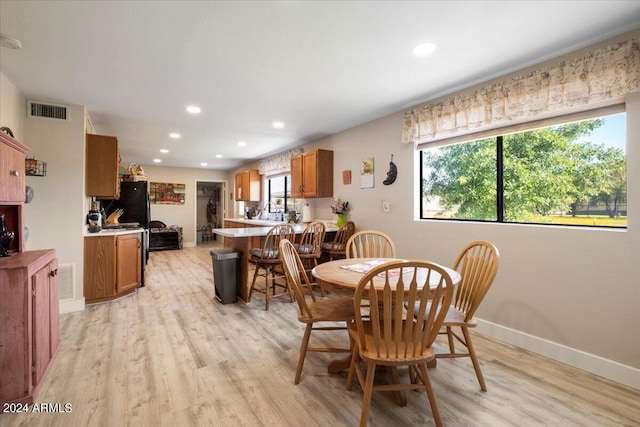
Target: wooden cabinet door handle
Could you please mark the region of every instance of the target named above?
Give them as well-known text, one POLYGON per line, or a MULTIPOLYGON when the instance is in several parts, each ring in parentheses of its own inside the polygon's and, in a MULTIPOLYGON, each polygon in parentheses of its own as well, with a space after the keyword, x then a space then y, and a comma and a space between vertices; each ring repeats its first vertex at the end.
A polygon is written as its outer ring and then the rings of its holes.
POLYGON ((10 175, 13 176, 17 177, 20 176, 20 172, 17 170, 12 170, 11 172, 10 170, 10 175))

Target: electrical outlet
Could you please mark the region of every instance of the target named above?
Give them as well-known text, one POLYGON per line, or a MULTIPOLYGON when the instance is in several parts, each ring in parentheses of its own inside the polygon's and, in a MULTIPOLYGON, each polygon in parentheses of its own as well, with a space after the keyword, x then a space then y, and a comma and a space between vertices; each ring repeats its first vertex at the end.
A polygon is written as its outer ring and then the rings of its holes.
POLYGON ((388 201, 384 200, 382 202, 382 206, 383 212, 388 213, 390 212, 390 205, 388 201))

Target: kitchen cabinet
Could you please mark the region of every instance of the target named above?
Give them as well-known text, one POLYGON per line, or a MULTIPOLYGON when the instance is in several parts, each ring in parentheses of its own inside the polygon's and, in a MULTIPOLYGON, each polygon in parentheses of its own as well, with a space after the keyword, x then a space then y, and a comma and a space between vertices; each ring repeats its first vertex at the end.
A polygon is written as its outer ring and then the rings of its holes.
POLYGON ((312 198, 333 197, 333 151, 327 150, 317 149, 291 158, 291 181, 292 185, 291 194, 291 198, 312 198))
POLYGON ((0 403, 33 403, 34 398, 40 387, 57 352, 60 343, 59 320, 59 299, 58 292, 57 261, 54 249, 23 252, 4 259, 0 263, 0 325, 0 350, 0 403))
POLYGON ((142 233, 129 233, 131 234, 100 236, 90 236, 84 238, 84 295, 86 303, 93 303, 111 300, 135 291, 141 284, 141 255, 142 233))
POLYGON ((120 195, 119 167, 121 159, 117 137, 91 134, 86 134, 86 173, 85 190, 86 196, 96 197, 102 199, 118 199, 120 195))
POLYGON ((140 235, 128 235, 118 236, 116 248, 117 253, 116 258, 116 294, 120 295, 128 293, 141 285, 141 268, 142 264, 141 259, 142 252, 141 251, 142 244, 140 235))
POLYGON ((25 181, 24 177, 25 171, 25 154, 30 150, 6 133, 0 131, 0 169, 2 173, 0 176, 0 201, 5 202, 23 203, 25 199, 25 181))
POLYGON ((260 201, 262 197, 262 180, 258 170, 252 169, 238 173, 235 177, 235 186, 236 190, 235 199, 237 201, 260 201))
POLYGON ((9 250, 12 252, 20 252, 24 251, 24 213, 23 211, 25 199, 25 155, 30 149, 9 135, 0 130, 0 215, 5 215, 5 221, 8 229, 15 232, 15 236, 10 245, 9 250))

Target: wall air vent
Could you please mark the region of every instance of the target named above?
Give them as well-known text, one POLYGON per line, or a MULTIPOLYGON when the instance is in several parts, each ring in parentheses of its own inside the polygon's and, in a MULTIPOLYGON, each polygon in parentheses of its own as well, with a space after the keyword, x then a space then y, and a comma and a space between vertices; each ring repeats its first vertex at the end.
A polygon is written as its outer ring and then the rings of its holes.
POLYGON ((47 118, 52 119, 69 121, 68 107, 67 106, 51 104, 52 103, 44 103, 36 101, 27 101, 27 116, 30 117, 47 118))
POLYGON ((60 264, 58 267, 59 300, 71 299, 75 298, 75 264, 71 263, 72 264, 60 264))

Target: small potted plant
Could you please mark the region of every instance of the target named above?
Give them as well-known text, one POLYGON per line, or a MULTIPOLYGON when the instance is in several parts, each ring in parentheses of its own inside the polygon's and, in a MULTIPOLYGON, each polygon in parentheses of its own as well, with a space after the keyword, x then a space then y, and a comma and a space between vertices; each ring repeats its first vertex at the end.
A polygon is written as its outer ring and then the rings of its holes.
POLYGON ((343 201, 339 197, 334 199, 331 207, 333 214, 337 215, 337 219, 336 223, 337 227, 341 227, 345 223, 346 219, 346 215, 350 208, 349 206, 349 202, 343 201))

